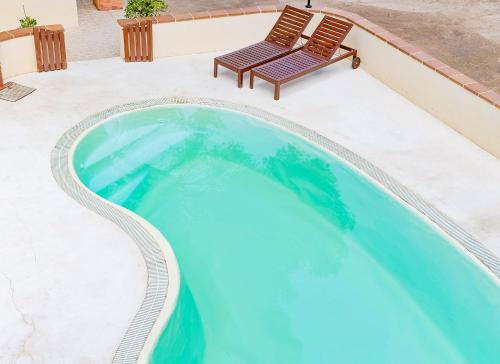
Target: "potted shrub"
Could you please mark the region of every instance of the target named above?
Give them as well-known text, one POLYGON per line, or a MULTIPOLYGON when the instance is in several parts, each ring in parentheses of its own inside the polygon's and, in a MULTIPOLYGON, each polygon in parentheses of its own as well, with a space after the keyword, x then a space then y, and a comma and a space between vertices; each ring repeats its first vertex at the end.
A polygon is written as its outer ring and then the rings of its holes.
POLYGON ((28 16, 23 17, 25 18, 20 19, 20 22, 21 28, 35 27, 37 25, 37 21, 35 18, 28 16))
POLYGON ((26 13, 24 5, 23 6, 24 18, 23 18, 19 20, 20 22, 21 28, 25 28, 34 27, 37 25, 37 20, 34 18, 26 15, 26 13))
POLYGON ((128 18, 149 17, 158 15, 162 12, 167 10, 168 6, 164 0, 129 0, 127 5, 125 9, 125 17, 128 18))

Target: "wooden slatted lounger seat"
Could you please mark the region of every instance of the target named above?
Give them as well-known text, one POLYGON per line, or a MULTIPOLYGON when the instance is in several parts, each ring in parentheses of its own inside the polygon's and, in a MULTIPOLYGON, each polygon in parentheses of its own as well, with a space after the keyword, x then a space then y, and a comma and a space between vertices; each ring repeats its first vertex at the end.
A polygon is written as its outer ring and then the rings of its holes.
POLYGON ((256 76, 275 85, 274 99, 279 101, 280 95, 280 86, 285 83, 351 56, 353 57, 352 66, 354 69, 359 67, 360 60, 355 49, 342 45, 343 41, 353 26, 352 24, 329 16, 325 16, 302 49, 291 54, 273 61, 254 68, 250 72, 250 88, 253 88, 254 78, 256 76), (333 57, 335 53, 339 48, 348 51, 340 56, 333 57))
POLYGON ((269 34, 264 41, 249 46, 242 49, 214 58, 214 77, 218 76, 218 64, 234 71, 238 74, 238 87, 241 88, 243 83, 243 74, 252 68, 286 55, 294 51, 293 48, 312 18, 313 14, 303 10, 287 5, 280 16, 269 34))

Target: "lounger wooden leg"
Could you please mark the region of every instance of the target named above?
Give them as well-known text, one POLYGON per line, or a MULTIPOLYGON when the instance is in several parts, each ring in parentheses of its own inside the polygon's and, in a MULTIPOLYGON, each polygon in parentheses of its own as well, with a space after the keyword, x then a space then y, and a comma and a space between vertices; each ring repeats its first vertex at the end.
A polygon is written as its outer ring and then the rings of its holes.
POLYGON ((243 72, 238 72, 238 88, 242 88, 243 86, 243 72))
POLYGON ((252 71, 250 71, 250 84, 249 82, 250 89, 253 89, 254 85, 254 72, 252 71))
POLYGON ((275 84, 274 99, 275 100, 279 100, 280 98, 280 85, 281 84, 277 83, 275 84))
POLYGON ((218 74, 218 64, 215 60, 214 62, 214 78, 217 78, 218 74))

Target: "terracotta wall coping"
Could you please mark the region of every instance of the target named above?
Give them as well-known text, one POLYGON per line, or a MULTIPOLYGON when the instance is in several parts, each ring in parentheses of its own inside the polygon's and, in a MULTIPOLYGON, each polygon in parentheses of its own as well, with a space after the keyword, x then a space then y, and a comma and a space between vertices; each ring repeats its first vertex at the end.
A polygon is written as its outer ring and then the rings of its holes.
MULTIPOLYGON (((0 32, 0 42, 9 40, 21 37, 28 36, 33 34, 33 27, 28 27, 30 28, 19 28, 0 32)), ((64 30, 63 26, 60 24, 54 24, 52 25, 38 26, 38 28, 43 28, 49 30, 57 31, 58 30, 64 30)))
MULTIPOLYGON (((500 95, 490 88, 478 82, 435 58, 431 55, 357 14, 344 10, 327 7, 323 8, 313 8, 308 11, 331 15, 345 19, 351 22, 418 61, 476 95, 500 108, 500 95)), ((117 19, 118 24, 123 27, 136 24, 150 20, 154 23, 165 23, 214 18, 261 13, 281 12, 285 5, 266 5, 245 8, 225 9, 196 12, 194 13, 170 14, 159 16, 145 18, 127 19, 117 19)))

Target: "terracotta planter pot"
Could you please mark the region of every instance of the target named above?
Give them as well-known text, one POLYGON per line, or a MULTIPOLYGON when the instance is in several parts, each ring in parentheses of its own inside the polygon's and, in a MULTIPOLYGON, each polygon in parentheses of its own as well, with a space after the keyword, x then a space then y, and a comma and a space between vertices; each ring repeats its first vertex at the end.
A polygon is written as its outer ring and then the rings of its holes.
POLYGON ((93 0, 95 7, 99 10, 113 10, 122 9, 123 7, 123 1, 121 0, 93 0))

